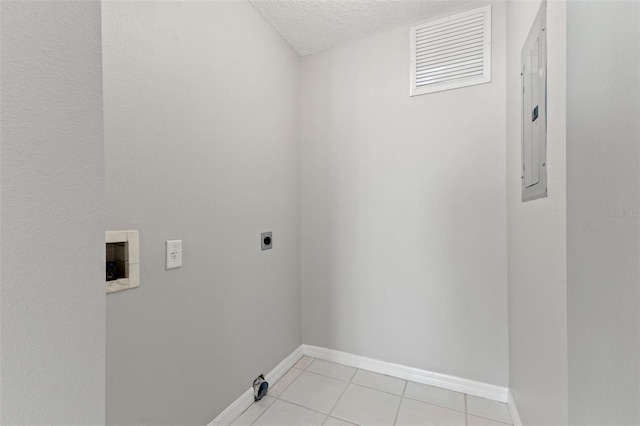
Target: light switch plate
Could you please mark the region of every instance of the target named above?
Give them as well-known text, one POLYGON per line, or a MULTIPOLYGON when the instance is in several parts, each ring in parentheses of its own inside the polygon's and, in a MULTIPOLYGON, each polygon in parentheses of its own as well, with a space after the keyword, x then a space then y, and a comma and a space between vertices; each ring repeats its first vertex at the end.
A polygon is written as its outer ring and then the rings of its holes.
POLYGON ((166 243, 166 270, 170 269, 179 268, 182 266, 182 240, 167 240, 166 243))

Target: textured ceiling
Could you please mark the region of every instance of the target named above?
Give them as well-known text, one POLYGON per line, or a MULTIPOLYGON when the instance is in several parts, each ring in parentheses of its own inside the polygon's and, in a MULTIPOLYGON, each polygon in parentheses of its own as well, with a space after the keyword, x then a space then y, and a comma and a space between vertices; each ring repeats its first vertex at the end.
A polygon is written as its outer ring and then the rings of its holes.
POLYGON ((470 5, 477 5, 485 2, 456 0, 280 0, 250 0, 251 4, 300 55, 306 55, 385 31, 443 15, 466 8, 470 5))

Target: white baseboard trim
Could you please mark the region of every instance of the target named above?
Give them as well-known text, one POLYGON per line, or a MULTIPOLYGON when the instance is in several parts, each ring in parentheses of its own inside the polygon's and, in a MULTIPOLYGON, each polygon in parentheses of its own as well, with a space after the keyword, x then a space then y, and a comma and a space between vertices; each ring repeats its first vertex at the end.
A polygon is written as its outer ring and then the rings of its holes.
POLYGON ((315 358, 338 363, 416 382, 435 386, 504 403, 508 402, 508 388, 448 375, 410 367, 334 350, 310 345, 302 345, 304 355, 315 358))
MULTIPOLYGON (((252 387, 246 391, 213 420, 207 426, 224 426, 229 425, 249 407, 254 402, 253 389, 252 387)), ((279 379, 303 357, 303 347, 302 345, 297 348, 271 371, 265 375, 265 379, 270 385, 275 383, 279 379)))
POLYGON ((512 395, 511 390, 509 390, 508 393, 508 400, 507 402, 510 414, 511 414, 512 421, 514 426, 522 426, 522 424, 516 405, 512 395))
MULTIPOLYGON (((515 426, 522 426, 511 392, 507 388, 462 378, 401 365, 325 348, 309 345, 301 345, 271 371, 265 375, 267 382, 274 384, 305 355, 310 357, 363 369, 419 383, 431 385, 488 399, 500 402, 507 403, 515 426)), ((249 388, 244 393, 206 426, 229 425, 253 403, 253 389, 249 388)))
POLYGON ((250 406, 254 402, 253 389, 251 388, 246 391, 213 420, 207 426, 228 426, 250 406))

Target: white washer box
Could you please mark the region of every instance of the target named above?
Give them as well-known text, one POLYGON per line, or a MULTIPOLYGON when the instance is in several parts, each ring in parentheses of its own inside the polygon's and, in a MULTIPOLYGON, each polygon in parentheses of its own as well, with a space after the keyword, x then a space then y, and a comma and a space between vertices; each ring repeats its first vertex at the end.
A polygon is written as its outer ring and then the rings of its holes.
POLYGON ((106 245, 105 254, 106 262, 114 262, 117 268, 124 276, 111 281, 106 281, 106 293, 110 293, 118 291, 130 289, 138 287, 140 283, 139 232, 137 230, 128 230, 124 231, 106 231, 106 245))

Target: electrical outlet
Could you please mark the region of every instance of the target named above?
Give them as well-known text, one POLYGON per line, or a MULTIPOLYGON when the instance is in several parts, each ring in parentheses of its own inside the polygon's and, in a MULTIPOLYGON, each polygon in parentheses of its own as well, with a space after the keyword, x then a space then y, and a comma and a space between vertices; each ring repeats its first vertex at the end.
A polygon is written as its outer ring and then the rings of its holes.
POLYGON ((166 243, 166 270, 170 269, 179 268, 182 266, 182 240, 167 240, 166 243))
POLYGON ((261 249, 264 250, 268 250, 272 248, 273 241, 272 238, 272 232, 265 232, 261 234, 261 249))

